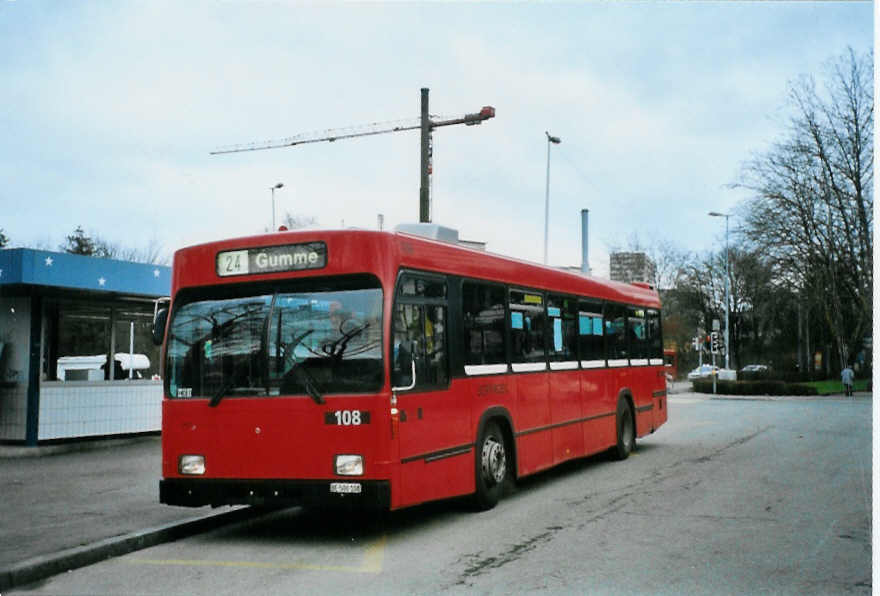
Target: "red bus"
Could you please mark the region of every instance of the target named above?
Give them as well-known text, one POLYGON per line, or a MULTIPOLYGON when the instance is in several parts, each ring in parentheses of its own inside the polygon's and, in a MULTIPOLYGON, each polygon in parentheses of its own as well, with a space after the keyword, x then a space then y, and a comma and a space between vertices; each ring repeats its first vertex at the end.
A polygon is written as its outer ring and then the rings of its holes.
POLYGON ((623 460, 635 447, 635 439, 651 433, 668 419, 658 293, 645 284, 614 283, 507 258, 412 234, 352 230, 282 232, 182 248, 174 255, 171 309, 158 312, 153 338, 164 343, 161 502, 181 506, 329 504, 339 503, 395 509, 433 500, 470 494, 479 508, 494 507, 506 483, 569 460, 608 450, 623 460))

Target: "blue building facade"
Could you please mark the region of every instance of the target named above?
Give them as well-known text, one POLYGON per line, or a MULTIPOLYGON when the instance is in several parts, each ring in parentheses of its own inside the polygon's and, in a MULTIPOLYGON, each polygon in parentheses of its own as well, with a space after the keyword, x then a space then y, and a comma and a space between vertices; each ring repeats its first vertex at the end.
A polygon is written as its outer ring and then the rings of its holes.
POLYGON ((162 389, 158 348, 152 345, 150 333, 155 298, 170 294, 171 267, 28 249, 0 249, 0 442, 35 446, 44 442, 159 431, 160 426, 162 389))

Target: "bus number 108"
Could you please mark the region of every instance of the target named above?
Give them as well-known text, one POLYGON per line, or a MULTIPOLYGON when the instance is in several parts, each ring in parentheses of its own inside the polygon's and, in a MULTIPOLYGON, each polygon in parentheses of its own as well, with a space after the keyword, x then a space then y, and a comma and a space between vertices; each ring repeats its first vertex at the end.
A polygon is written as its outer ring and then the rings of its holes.
POLYGON ((332 412, 325 412, 325 424, 345 426, 358 426, 364 424, 369 424, 370 420, 370 415, 369 411, 350 410, 337 410, 332 412))

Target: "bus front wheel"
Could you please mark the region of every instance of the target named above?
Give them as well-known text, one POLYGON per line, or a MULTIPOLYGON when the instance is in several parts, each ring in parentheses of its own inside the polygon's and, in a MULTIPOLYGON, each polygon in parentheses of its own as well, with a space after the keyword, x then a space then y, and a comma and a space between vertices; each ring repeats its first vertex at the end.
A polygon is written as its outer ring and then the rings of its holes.
POLYGON ((493 508, 499 500, 509 473, 509 459, 504 437, 496 422, 490 422, 485 425, 477 443, 477 448, 475 461, 476 489, 474 500, 476 507, 481 510, 487 510, 493 508))

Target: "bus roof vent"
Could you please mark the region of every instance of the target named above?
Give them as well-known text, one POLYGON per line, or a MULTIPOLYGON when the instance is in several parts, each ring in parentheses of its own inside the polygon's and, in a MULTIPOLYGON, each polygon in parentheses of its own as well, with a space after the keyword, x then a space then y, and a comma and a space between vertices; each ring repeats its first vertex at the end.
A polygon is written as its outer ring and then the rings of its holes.
POLYGON ((449 243, 456 244, 459 242, 459 237, 458 230, 431 223, 406 223, 395 226, 395 232, 398 232, 420 236, 449 243))

